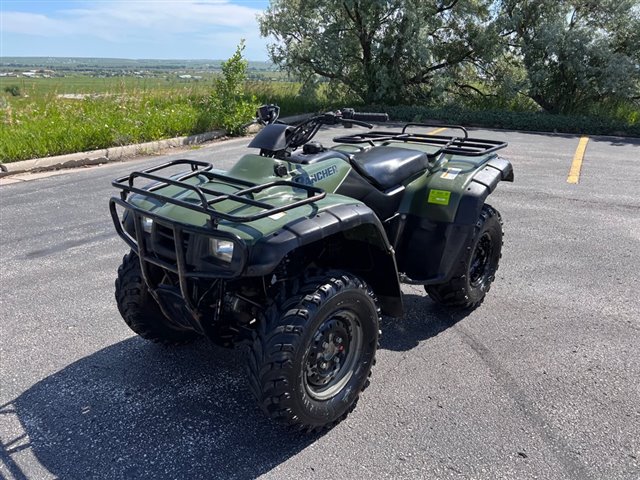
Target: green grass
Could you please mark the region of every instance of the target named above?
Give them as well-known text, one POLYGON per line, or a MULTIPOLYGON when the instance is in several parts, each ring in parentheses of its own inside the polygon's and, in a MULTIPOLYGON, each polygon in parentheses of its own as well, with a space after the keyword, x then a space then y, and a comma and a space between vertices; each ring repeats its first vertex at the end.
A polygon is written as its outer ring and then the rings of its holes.
MULTIPOLYGON (((205 132, 217 128, 224 122, 222 112, 211 111, 209 100, 213 88, 211 79, 196 81, 165 80, 156 78, 115 77, 99 78, 79 75, 59 78, 0 78, 0 137, 0 162, 4 163, 21 160, 143 142, 205 132), (4 89, 13 85, 18 86, 22 96, 14 97, 4 89), (83 99, 59 98, 60 94, 89 94, 83 99)), ((293 82, 267 82, 253 81, 246 84, 245 91, 256 98, 256 106, 261 103, 276 103, 282 106, 282 116, 328 108, 329 102, 309 99, 299 93, 301 84, 293 82)))
POLYGON ((197 88, 203 89, 211 85, 211 79, 215 76, 211 74, 199 80, 187 80, 179 79, 176 73, 160 77, 154 77, 140 78, 132 76, 106 77, 96 77, 85 75, 74 75, 62 77, 43 78, 7 77, 0 77, 0 90, 4 91, 5 86, 12 85, 18 85, 23 93, 31 97, 40 97, 50 94, 87 93, 123 93, 129 91, 174 90, 187 90, 197 88))
MULTIPOLYGON (((225 122, 223 113, 211 109, 212 77, 198 81, 178 80, 175 75, 162 78, 109 77, 105 78, 78 75, 59 78, 0 78, 0 162, 8 162, 149 141, 204 132, 217 128, 225 122), (83 99, 64 99, 59 94, 92 94, 83 99), (22 96, 13 96, 4 88, 17 85, 22 96)), ((255 103, 275 103, 280 105, 282 116, 354 106, 361 111, 383 111, 389 113, 393 120, 406 121, 434 120, 465 125, 524 130, 593 134, 608 134, 640 136, 640 109, 634 105, 603 105, 583 116, 565 116, 540 113, 529 103, 507 104, 493 102, 442 107, 412 106, 358 106, 357 102, 337 103, 322 87, 315 97, 301 92, 301 83, 282 81, 253 81, 245 83, 245 91, 255 98, 255 103)))
POLYGON ((204 132, 216 128, 219 123, 219 116, 208 107, 208 98, 211 92, 211 82, 168 82, 163 80, 126 77, 115 78, 78 77, 25 79, 3 78, 0 84, 0 133, 0 162, 8 162, 136 143, 204 132), (22 96, 14 97, 4 91, 5 87, 18 84, 22 96), (82 99, 72 99, 60 98, 59 94, 92 94, 82 99))
POLYGON ((110 96, 77 100, 62 99, 49 95, 37 99, 21 98, 4 107, 0 125, 0 135, 3 140, 0 144, 0 161, 7 162, 142 142, 202 132, 216 127, 214 114, 205 108, 205 97, 188 92, 138 92, 132 91, 125 94, 114 94, 110 96))
POLYGON ((273 103, 279 105, 281 109, 281 116, 287 116, 303 113, 323 111, 346 106, 329 100, 326 94, 321 90, 315 98, 308 96, 301 92, 302 85, 298 82, 284 82, 249 82, 246 86, 247 92, 255 96, 260 103, 273 103))

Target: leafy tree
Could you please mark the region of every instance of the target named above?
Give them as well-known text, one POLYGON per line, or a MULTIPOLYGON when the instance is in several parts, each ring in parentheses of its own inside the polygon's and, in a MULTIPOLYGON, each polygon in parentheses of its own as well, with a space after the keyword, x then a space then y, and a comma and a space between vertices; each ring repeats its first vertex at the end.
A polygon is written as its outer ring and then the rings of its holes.
POLYGON ((574 113, 587 111, 595 105, 604 103, 627 102, 640 97, 640 2, 636 0, 501 0, 500 5, 500 19, 509 54, 519 57, 526 72, 526 79, 521 86, 533 100, 550 113, 574 113))
POLYGON ((366 103, 407 101, 417 97, 432 96, 444 90, 458 78, 465 64, 471 64, 479 59, 493 56, 498 43, 492 20, 491 0, 439 0, 431 2, 420 0, 272 0, 269 7, 259 20, 262 36, 274 36, 276 42, 268 46, 272 61, 304 79, 317 75, 329 79, 331 83, 344 85, 366 103))
POLYGON ((245 48, 244 40, 242 40, 235 52, 229 59, 221 63, 222 76, 214 81, 214 90, 209 99, 207 107, 213 111, 216 125, 223 127, 231 136, 242 133, 244 124, 250 121, 255 114, 257 103, 255 97, 246 94, 244 87, 247 76, 248 61, 242 56, 245 48))

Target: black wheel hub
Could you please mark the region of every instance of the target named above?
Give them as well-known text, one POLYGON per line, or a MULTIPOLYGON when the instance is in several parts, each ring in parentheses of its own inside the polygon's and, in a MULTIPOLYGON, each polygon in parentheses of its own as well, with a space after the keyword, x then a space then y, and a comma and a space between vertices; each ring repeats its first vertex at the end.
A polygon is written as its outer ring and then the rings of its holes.
POLYGON ((353 368, 359 358, 362 339, 360 328, 353 315, 348 312, 338 312, 322 323, 316 331, 311 343, 306 359, 304 378, 307 390, 311 396, 318 400, 326 400, 336 395, 347 383, 352 373, 353 368))
POLYGON ((489 267, 493 249, 492 240, 489 233, 485 232, 478 241, 471 261, 469 273, 471 285, 476 286, 480 285, 485 279, 489 271, 489 267))

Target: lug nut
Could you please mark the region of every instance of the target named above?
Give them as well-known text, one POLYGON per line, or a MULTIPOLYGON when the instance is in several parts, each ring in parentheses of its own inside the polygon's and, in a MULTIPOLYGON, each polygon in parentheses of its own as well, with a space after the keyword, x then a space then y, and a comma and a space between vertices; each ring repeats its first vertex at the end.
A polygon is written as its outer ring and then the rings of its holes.
POLYGON ((340 337, 338 336, 334 338, 334 342, 337 344, 341 344, 343 341, 344 340, 340 337))

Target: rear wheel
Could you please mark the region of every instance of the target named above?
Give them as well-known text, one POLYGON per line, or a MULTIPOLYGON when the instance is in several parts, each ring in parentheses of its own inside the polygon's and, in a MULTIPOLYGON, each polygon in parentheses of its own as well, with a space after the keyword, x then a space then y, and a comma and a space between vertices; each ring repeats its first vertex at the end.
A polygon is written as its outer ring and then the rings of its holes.
POLYGON ((469 241, 450 281, 442 284, 425 286, 426 291, 433 300, 441 305, 465 308, 474 308, 482 302, 492 283, 499 265, 503 240, 502 220, 498 211, 489 205, 485 203, 475 226, 473 236, 469 241))
POLYGON ((250 386, 261 407, 268 416, 283 423, 310 431, 331 427, 346 417, 355 407, 360 394, 368 385, 377 347, 380 310, 371 291, 363 281, 351 274, 338 272, 323 278, 306 281, 299 290, 284 301, 279 302, 267 311, 263 324, 255 336, 248 362, 250 386))
POLYGON ((118 308, 126 324, 138 335, 148 340, 169 345, 184 344, 189 342, 198 337, 197 333, 179 328, 163 314, 158 304, 151 294, 143 278, 138 257, 133 251, 124 256, 122 263, 118 270, 118 274, 115 284, 115 295, 118 308))

